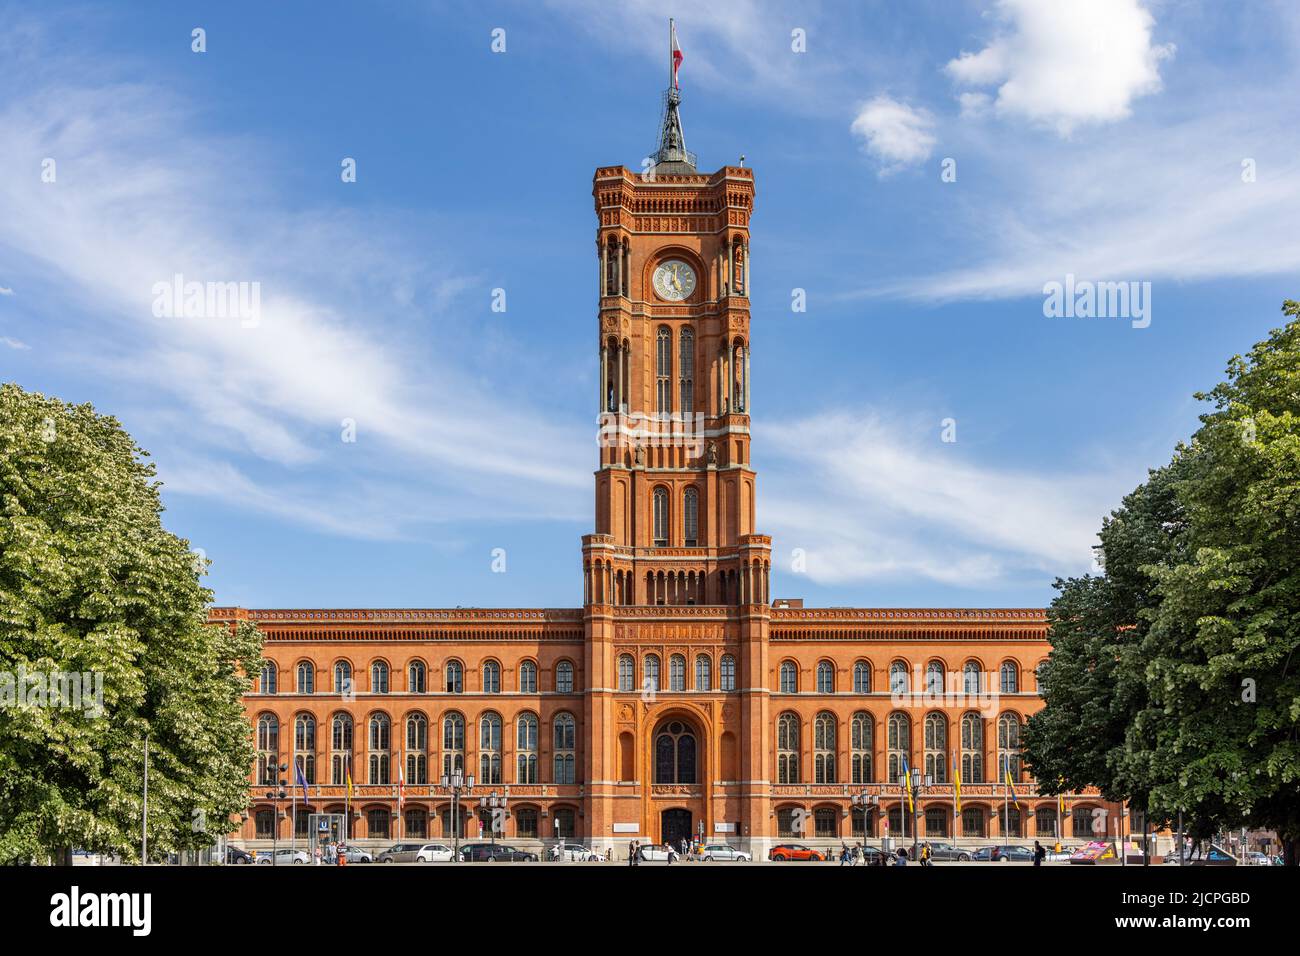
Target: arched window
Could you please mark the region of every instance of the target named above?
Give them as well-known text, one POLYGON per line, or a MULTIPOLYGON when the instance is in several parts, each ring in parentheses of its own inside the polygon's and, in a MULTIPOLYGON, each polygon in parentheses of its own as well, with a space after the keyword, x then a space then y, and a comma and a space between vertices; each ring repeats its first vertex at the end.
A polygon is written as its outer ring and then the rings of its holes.
POLYGON ((520 693, 534 694, 538 692, 537 677, 537 665, 531 661, 525 660, 520 664, 519 673, 519 689, 520 693))
POLYGON ((351 664, 346 661, 338 661, 334 666, 333 671, 334 691, 345 696, 351 696, 353 692, 353 682, 351 664))
POLYGON ((721 658, 720 667, 720 690, 726 692, 734 692, 736 689, 736 665, 735 658, 731 655, 725 655, 721 658))
POLYGON ((411 662, 408 666, 408 689, 410 693, 421 694, 426 692, 427 685, 426 676, 427 674, 425 664, 421 661, 417 660, 411 662))
POLYGON ((295 718, 294 747, 294 764, 301 770, 306 783, 313 785, 317 782, 315 773, 316 761, 316 725, 314 717, 310 715, 300 715, 295 718))
POLYGON ((678 654, 670 655, 670 677, 669 690, 676 692, 685 691, 686 687, 685 668, 685 660, 684 656, 678 654))
POLYGON ((682 721, 670 721, 660 729, 655 738, 655 784, 694 784, 696 780, 696 739, 692 730, 682 721))
POLYGON ((851 728, 851 761, 852 782, 857 784, 872 782, 873 744, 873 722, 871 716, 864 712, 857 712, 852 715, 851 728))
POLYGON ((824 712, 817 715, 814 722, 814 783, 827 784, 836 782, 835 766, 836 754, 836 721, 834 715, 824 712))
POLYGON ((965 713, 961 721, 961 769, 962 781, 966 783, 982 783, 984 779, 984 738, 983 721, 977 713, 965 713))
POLYGON ((389 691, 389 669, 387 663, 382 661, 376 661, 372 663, 370 675, 371 677, 371 692, 377 694, 387 694, 389 691))
POLYGON ((372 785, 386 785, 390 783, 390 722, 385 714, 373 714, 369 722, 368 745, 369 769, 368 782, 372 785))
POLYGON ((947 745, 947 721, 943 714, 931 713, 926 716, 924 725, 925 773, 932 776, 935 783, 945 783, 947 779, 946 769, 948 760, 947 745))
POLYGON ((446 714, 443 720, 443 774, 449 775, 459 772, 464 774, 465 724, 463 716, 456 712, 446 714))
POLYGON ((632 692, 635 688, 635 666, 633 656, 623 653, 618 660, 618 671, 619 691, 624 692, 632 692))
POLYGON ((797 668, 794 662, 790 661, 785 661, 780 665, 779 676, 779 688, 781 693, 797 693, 797 668))
POLYGON ((1039 662, 1034 669, 1035 689, 1039 696, 1043 696, 1045 669, 1049 661, 1045 659, 1039 662))
POLYGON ((944 689, 944 669, 942 663, 938 661, 932 661, 927 664, 925 682, 925 687, 927 694, 936 695, 942 694, 944 689))
POLYGON ((405 783, 413 785, 428 785, 428 761, 427 756, 428 734, 428 724, 425 715, 421 713, 414 713, 407 716, 406 725, 405 744, 406 754, 405 783))
POLYGON ((974 661, 968 661, 963 668, 963 693, 969 695, 977 695, 981 693, 981 669, 979 663, 974 661))
POLYGON ((331 784, 337 786, 345 786, 351 763, 353 744, 353 721, 349 714, 341 713, 334 715, 331 721, 331 784))
POLYGON ((315 669, 313 663, 306 661, 298 663, 296 670, 296 689, 298 694, 314 694, 314 679, 315 669))
POLYGON ((520 715, 517 721, 516 755, 517 761, 515 782, 519 784, 538 784, 538 718, 533 713, 525 713, 520 715))
POLYGON ((573 664, 568 661, 561 661, 557 664, 556 671, 556 690, 558 693, 569 694, 573 693, 574 687, 574 671, 573 664))
POLYGON ((694 400, 694 387, 693 378, 695 362, 694 336, 691 328, 683 328, 680 333, 679 346, 679 411, 681 415, 685 416, 693 412, 694 400))
POLYGON ((259 678, 259 692, 262 694, 277 694, 277 672, 276 665, 271 660, 263 660, 259 678))
POLYGON ((553 722, 554 780, 555 784, 574 784, 576 777, 575 757, 576 743, 576 722, 572 714, 562 713, 556 716, 553 722))
POLYGON ((791 713, 784 713, 777 720, 777 775, 779 784, 793 784, 799 782, 799 764, 800 730, 798 717, 791 713))
POLYGON ((890 664, 890 692, 895 695, 908 693, 909 688, 908 671, 906 663, 902 661, 895 661, 890 664))
POLYGON ((864 661, 859 661, 855 663, 853 673, 853 692, 856 694, 869 694, 871 691, 871 669, 869 664, 864 661))
POLYGON ((643 667, 643 686, 645 690, 656 691, 660 689, 660 658, 654 654, 650 654, 645 657, 643 667))
POLYGON ((1005 713, 998 718, 997 732, 998 738, 998 782, 1004 782, 1008 772, 1013 782, 1019 782, 1021 769, 1020 746, 1020 722, 1017 714, 1005 713))
POLYGON ((484 663, 482 670, 482 689, 484 693, 495 694, 501 693, 501 680, 500 665, 495 661, 490 660, 484 663))
POLYGON ((668 511, 668 492, 666 488, 656 487, 653 493, 653 527, 654 545, 662 547, 668 545, 669 516, 668 511))
POLYGON ((696 656, 695 665, 695 691, 707 691, 711 690, 711 660, 708 655, 700 654, 696 656))
POLYGON ((445 668, 445 687, 447 693, 454 693, 458 694, 463 692, 463 665, 458 661, 453 660, 447 662, 445 668))
POLYGON ((1008 661, 1001 664, 1000 675, 1000 689, 1002 694, 1011 694, 1018 693, 1019 687, 1018 672, 1018 668, 1015 662, 1008 661))
POLYGON ((821 694, 830 694, 834 693, 834 667, 829 661, 823 661, 818 664, 816 674, 817 692, 821 694))
POLYGON ((257 725, 257 777, 259 785, 275 786, 278 781, 279 748, 278 741, 279 726, 277 718, 270 714, 264 714, 259 717, 257 725))
POLYGON ((685 490, 683 498, 683 543, 685 547, 695 547, 698 543, 698 491, 692 487, 685 490))
POLYGON ((668 327, 662 326, 658 328, 656 343, 656 410, 662 416, 666 416, 672 412, 671 403, 671 332, 668 327))
POLYGON ((479 750, 480 758, 478 782, 484 785, 498 785, 502 783, 502 719, 494 713, 485 713, 480 720, 479 737, 479 750))
POLYGON ((896 712, 889 715, 887 725, 888 771, 889 783, 897 783, 902 775, 904 764, 909 763, 907 759, 911 754, 910 727, 910 719, 903 713, 896 712))

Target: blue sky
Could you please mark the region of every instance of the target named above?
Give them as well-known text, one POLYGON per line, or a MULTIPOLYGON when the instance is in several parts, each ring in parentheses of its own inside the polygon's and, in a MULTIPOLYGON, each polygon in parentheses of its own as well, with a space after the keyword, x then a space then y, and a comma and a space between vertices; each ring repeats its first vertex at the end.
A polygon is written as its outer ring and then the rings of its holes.
POLYGON ((165 485, 166 525, 205 553, 218 603, 260 607, 574 606, 581 600, 579 536, 591 530, 596 328, 591 176, 596 165, 638 164, 655 147, 668 15, 678 19, 687 143, 709 171, 745 155, 759 188, 752 228, 753 462, 759 473, 758 527, 774 535, 774 593, 828 606, 1036 606, 1051 600, 1053 578, 1087 571, 1099 519, 1196 427, 1194 391, 1219 381, 1226 359, 1267 335, 1300 267, 1300 101, 1295 96, 1300 17, 1289 4, 1113 0, 687 4, 558 2, 0 5, 0 379, 114 413, 152 454, 165 485), (192 280, 260 283, 259 321, 154 316, 154 285, 179 273, 192 280), (1045 317, 1043 286, 1066 278, 1151 283, 1150 319, 1045 317), (807 312, 791 312, 792 289, 806 290, 807 312), (357 182, 341 181, 343 159, 356 159, 357 182), (491 571, 494 548, 506 549, 506 573, 491 571), (206 52, 191 51, 193 28, 206 30, 206 52), (492 289, 506 290, 506 312, 492 312, 492 289), (956 442, 941 441, 943 419, 956 420, 956 442), (356 422, 356 442, 342 441, 343 419, 356 422))

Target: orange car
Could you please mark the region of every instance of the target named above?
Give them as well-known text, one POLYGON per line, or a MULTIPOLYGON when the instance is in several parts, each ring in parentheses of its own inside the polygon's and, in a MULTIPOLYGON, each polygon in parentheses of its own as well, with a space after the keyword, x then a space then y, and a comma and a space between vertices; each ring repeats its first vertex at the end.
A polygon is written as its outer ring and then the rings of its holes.
POLYGON ((769 851, 768 858, 772 861, 800 860, 807 861, 822 861, 826 859, 825 853, 799 844, 782 844, 772 847, 769 851))

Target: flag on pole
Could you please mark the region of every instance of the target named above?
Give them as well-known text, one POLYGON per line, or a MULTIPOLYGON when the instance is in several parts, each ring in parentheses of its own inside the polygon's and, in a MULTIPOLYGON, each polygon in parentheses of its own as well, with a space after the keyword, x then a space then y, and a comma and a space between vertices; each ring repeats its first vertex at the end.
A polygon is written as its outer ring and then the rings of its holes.
POLYGON ((905 787, 908 800, 909 813, 914 813, 914 808, 911 783, 910 772, 905 756, 902 760, 903 766, 903 771, 905 787))
POLYGON ((1011 797, 1012 802, 1018 810, 1019 807, 1009 768, 1005 769, 1005 781, 1011 797))
POLYGON ((684 57, 677 40, 674 23, 670 18, 670 41, 671 57, 672 85, 674 89, 679 89, 678 74, 679 69, 684 57))
POLYGON ((404 801, 404 767, 399 764, 398 802, 398 809, 400 814, 404 801))
POLYGON ((295 779, 297 784, 301 787, 304 805, 307 803, 307 784, 302 763, 296 760, 295 763, 295 779))
POLYGON ((346 793, 349 800, 351 799, 353 792, 352 776, 350 770, 350 759, 346 765, 345 773, 346 793))
POLYGON ((952 755, 953 774, 955 790, 955 805, 954 816, 960 815, 961 811, 961 782, 960 769, 955 752, 952 755))

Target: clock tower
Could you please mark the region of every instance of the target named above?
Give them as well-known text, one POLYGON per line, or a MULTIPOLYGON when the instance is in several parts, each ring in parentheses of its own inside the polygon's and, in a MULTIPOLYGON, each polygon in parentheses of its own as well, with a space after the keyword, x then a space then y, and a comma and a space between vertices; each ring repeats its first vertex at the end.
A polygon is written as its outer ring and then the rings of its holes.
POLYGON ((583 538, 587 753, 585 810, 592 835, 637 834, 662 840, 725 834, 744 843, 767 829, 770 804, 766 755, 770 748, 768 641, 771 540, 755 531, 756 477, 750 462, 750 305, 749 228, 754 198, 754 173, 740 164, 702 173, 685 143, 675 69, 681 58, 673 41, 673 78, 664 96, 658 149, 636 171, 621 165, 597 168, 593 182, 597 258, 598 467, 595 473, 595 532, 583 538))

